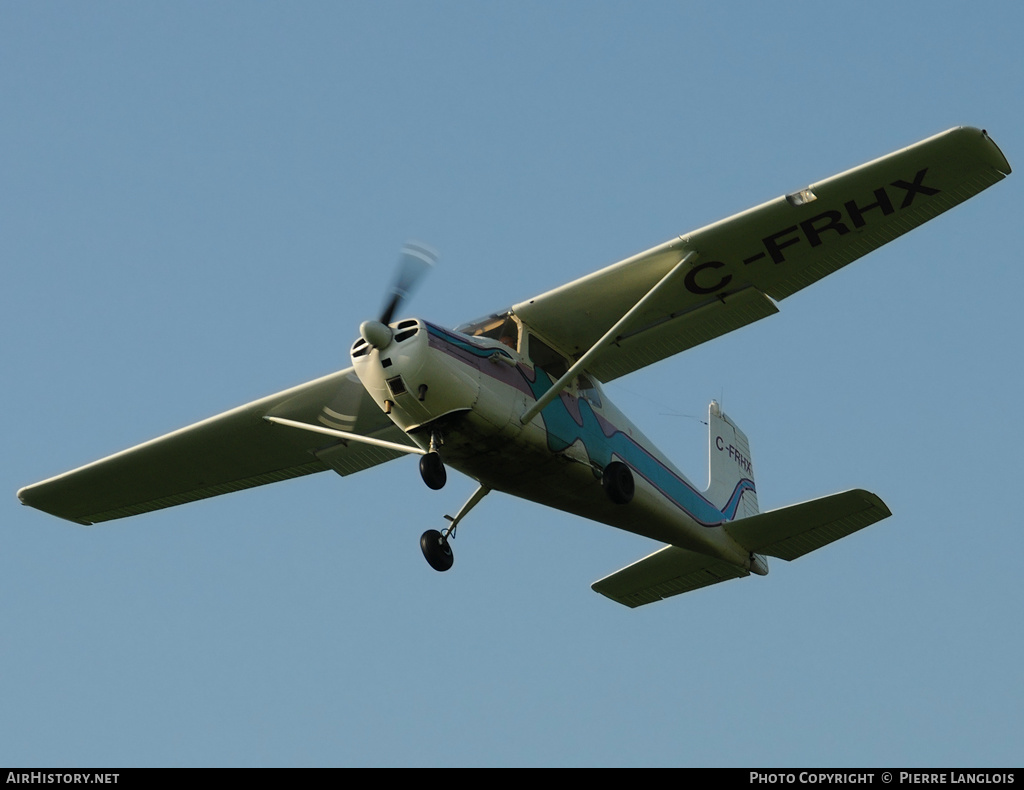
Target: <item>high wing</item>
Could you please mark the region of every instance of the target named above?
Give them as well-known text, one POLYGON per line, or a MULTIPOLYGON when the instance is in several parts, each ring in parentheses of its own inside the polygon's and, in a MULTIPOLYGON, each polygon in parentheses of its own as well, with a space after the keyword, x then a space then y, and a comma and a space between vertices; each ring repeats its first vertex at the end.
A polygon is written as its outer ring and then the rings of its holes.
POLYGON ((374 403, 350 368, 253 402, 53 478, 21 489, 17 495, 24 504, 84 525, 125 517, 239 490, 330 469, 346 475, 403 455, 398 451, 271 424, 265 417, 290 419, 411 446, 411 442, 374 403))
MULTIPOLYGON (((1004 156, 983 130, 959 127, 845 173, 681 237, 516 306, 512 310, 542 337, 579 358, 658 284, 658 288, 586 362, 586 369, 605 382, 777 312, 775 303, 990 186, 1011 172, 1004 156)), ((21 502, 76 523, 92 524, 329 469, 348 474, 397 457, 402 451, 270 424, 268 417, 316 425, 412 448, 409 438, 375 405, 350 368, 254 402, 19 491, 21 502)))
POLYGON ((777 312, 776 303, 991 186, 1010 173, 1009 163, 984 130, 960 126, 889 155, 675 239, 513 307, 513 312, 545 339, 579 358, 689 253, 697 253, 590 362, 587 370, 606 382, 777 312))

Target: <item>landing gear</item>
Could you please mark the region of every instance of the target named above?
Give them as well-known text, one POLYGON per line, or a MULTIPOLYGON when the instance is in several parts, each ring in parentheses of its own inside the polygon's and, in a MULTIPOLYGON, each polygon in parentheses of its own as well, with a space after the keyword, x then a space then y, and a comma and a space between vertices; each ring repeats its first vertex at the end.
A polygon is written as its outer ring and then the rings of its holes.
POLYGON ((447 477, 445 468, 437 448, 444 442, 436 432, 431 432, 429 451, 420 458, 419 467, 421 476, 425 484, 433 490, 439 490, 444 487, 447 477))
POLYGON ((447 477, 444 465, 438 452, 432 451, 420 457, 419 468, 421 476, 425 484, 430 488, 434 490, 439 490, 444 487, 447 477))
POLYGON ((635 484, 631 470, 623 462, 613 461, 604 468, 602 476, 602 486, 612 502, 622 505, 627 504, 632 500, 635 490, 635 484))
POLYGON ((428 530, 421 535, 420 543, 421 551, 430 566, 437 571, 443 572, 448 570, 453 566, 454 556, 446 536, 437 530, 428 530))
POLYGON ((491 490, 485 486, 480 485, 454 517, 448 515, 444 517, 450 522, 448 527, 442 532, 435 530, 428 530, 421 535, 420 543, 421 551, 430 566, 440 572, 448 571, 455 561, 449 540, 454 539, 457 525, 483 498, 491 490))

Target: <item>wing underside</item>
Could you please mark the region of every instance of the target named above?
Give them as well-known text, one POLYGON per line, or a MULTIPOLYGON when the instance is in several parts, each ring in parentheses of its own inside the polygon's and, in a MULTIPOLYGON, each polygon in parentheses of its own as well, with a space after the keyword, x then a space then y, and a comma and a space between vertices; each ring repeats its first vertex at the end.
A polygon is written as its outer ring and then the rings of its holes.
POLYGON ((331 469, 346 475, 400 456, 401 452, 338 439, 269 423, 263 417, 274 416, 336 428, 407 445, 409 440, 370 399, 351 368, 240 407, 50 479, 21 489, 17 495, 24 504, 84 525, 135 515, 192 501, 331 469))
POLYGON ((777 312, 776 303, 960 203, 1004 178, 1011 171, 1008 162, 985 131, 961 126, 894 153, 680 237, 513 307, 513 311, 540 336, 579 358, 688 253, 697 253, 681 274, 646 305, 588 367, 599 380, 608 381, 777 312))

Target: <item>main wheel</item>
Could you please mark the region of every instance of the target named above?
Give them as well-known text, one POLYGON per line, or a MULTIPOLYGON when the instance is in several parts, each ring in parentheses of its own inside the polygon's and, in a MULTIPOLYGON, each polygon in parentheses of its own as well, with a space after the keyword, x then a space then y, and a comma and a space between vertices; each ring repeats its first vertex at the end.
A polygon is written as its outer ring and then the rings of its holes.
POLYGON ((622 505, 627 504, 632 500, 635 490, 635 484, 631 470, 623 462, 613 461, 604 468, 602 476, 602 485, 610 499, 615 503, 622 505))
POLYGON ((443 572, 448 570, 453 566, 454 556, 448 541, 438 530, 427 530, 421 537, 420 544, 422 553, 429 565, 437 571, 443 572))
POLYGON ((419 467, 422 479, 429 488, 436 490, 443 488, 446 482, 446 471, 440 456, 436 451, 431 451, 420 457, 419 467))

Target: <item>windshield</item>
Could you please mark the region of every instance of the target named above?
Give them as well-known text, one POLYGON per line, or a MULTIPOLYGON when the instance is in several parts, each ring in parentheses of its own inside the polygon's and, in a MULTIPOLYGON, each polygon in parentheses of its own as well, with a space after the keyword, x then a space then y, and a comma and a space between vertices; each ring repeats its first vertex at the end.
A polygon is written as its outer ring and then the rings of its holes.
POLYGON ((456 331, 475 337, 484 337, 499 341, 510 348, 518 350, 519 338, 519 326, 510 313, 502 313, 493 315, 456 327, 456 331))

